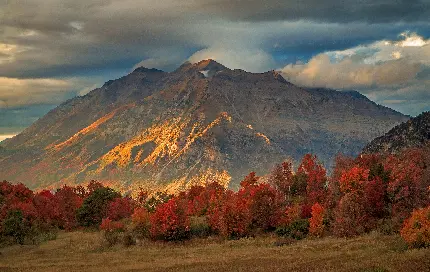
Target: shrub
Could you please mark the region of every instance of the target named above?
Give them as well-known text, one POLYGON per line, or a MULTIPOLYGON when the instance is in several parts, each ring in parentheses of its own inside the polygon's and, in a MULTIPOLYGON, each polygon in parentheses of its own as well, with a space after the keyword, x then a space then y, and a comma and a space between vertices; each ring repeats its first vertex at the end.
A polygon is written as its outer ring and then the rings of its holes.
POLYGON ((118 243, 120 238, 120 234, 117 232, 102 232, 102 236, 104 241, 107 245, 109 247, 113 246, 118 243))
POLYGON ((401 235, 404 240, 408 243, 410 247, 420 248, 421 247, 430 247, 430 205, 429 207, 416 210, 412 213, 411 217, 405 221, 404 225, 401 231, 401 235))
POLYGON ((382 234, 385 235, 391 235, 395 233, 396 232, 396 228, 391 218, 386 218, 378 221, 377 226, 377 231, 382 234))
POLYGON ((154 239, 157 239, 169 241, 173 241, 182 240, 188 238, 189 232, 189 220, 186 213, 186 204, 184 201, 180 201, 176 198, 172 198, 166 203, 157 206, 155 213, 151 215, 150 219, 151 225, 150 231, 151 235, 154 239))
POLYGON ((125 228, 124 224, 122 222, 118 221, 112 221, 112 220, 108 218, 103 218, 100 226, 100 230, 102 230, 103 237, 108 246, 112 246, 118 243, 120 239, 121 235, 122 234, 119 233, 124 232, 125 228))
POLYGON ((297 242, 297 240, 290 237, 278 237, 276 241, 274 243, 273 241, 273 246, 280 247, 290 245, 296 242, 297 242))
POLYGON ((121 196, 119 193, 110 188, 103 187, 94 190, 84 201, 81 207, 77 211, 77 217, 78 223, 82 226, 89 227, 100 226, 102 219, 106 217, 109 203, 116 198, 121 196))
POLYGON ((366 212, 366 208, 359 194, 353 193, 348 193, 342 197, 335 211, 335 215, 334 230, 335 235, 342 237, 350 237, 361 234, 367 231, 369 227, 368 226, 370 222, 366 212))
POLYGON ((196 217, 198 216, 193 216, 191 217, 190 218, 190 232, 191 236, 196 237, 206 237, 210 235, 211 233, 211 229, 207 221, 207 220, 206 216, 202 216, 196 217))
POLYGON ((109 232, 122 232, 125 230, 125 226, 122 222, 118 221, 114 221, 108 218, 104 218, 103 220, 102 218, 102 222, 100 226, 100 230, 106 231, 109 232))
POLYGON ((128 247, 136 244, 136 242, 132 234, 128 232, 126 232, 122 237, 122 244, 126 247, 128 247))
POLYGON ((307 219, 301 219, 295 221, 288 225, 279 227, 276 230, 276 234, 280 236, 294 238, 292 239, 300 240, 306 237, 309 231, 309 220, 307 219))
POLYGON ((54 229, 56 228, 48 230, 45 229, 41 231, 37 229, 31 230, 32 235, 31 239, 33 244, 39 244, 43 242, 49 241, 56 240, 57 236, 58 229, 54 229))
POLYGON ((13 210, 9 211, 5 219, 2 224, 2 229, 3 235, 12 237, 16 243, 20 244, 24 244, 24 240, 27 235, 28 235, 30 231, 30 227, 28 223, 25 219, 23 215, 23 212, 19 210, 13 210))
POLYGON ((149 237, 150 231, 150 213, 144 208, 140 207, 135 209, 132 215, 132 225, 133 231, 138 238, 144 238, 149 237))

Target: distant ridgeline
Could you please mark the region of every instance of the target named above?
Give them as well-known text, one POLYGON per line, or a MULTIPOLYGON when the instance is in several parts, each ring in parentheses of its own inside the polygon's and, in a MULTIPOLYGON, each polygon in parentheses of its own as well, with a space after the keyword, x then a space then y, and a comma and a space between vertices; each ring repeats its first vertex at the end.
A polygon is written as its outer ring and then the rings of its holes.
POLYGON ((430 112, 424 112, 416 117, 395 127, 388 132, 386 134, 375 139, 370 143, 363 149, 363 153, 374 153, 387 152, 389 153, 398 152, 403 149, 413 147, 421 147, 429 144, 430 138, 430 112))

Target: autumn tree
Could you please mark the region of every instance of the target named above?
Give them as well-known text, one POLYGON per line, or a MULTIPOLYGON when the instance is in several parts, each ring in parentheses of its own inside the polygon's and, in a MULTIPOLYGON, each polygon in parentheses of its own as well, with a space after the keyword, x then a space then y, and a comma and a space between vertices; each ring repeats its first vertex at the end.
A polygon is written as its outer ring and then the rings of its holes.
POLYGON ((236 194, 229 190, 225 196, 225 199, 218 208, 218 220, 209 220, 213 224, 215 221, 216 225, 210 226, 219 232, 223 236, 227 238, 238 238, 246 236, 250 233, 250 229, 252 220, 252 216, 249 211, 247 202, 244 198, 240 197, 236 194))
POLYGON ((259 177, 255 175, 257 174, 254 172, 252 172, 246 176, 240 183, 241 188, 242 187, 245 187, 253 185, 256 185, 258 183, 259 177))
POLYGON ((310 154, 306 154, 303 158, 297 172, 298 175, 304 175, 306 178, 306 183, 307 201, 310 203, 323 202, 326 196, 326 181, 327 183, 326 171, 322 165, 318 162, 317 157, 310 154))
POLYGON ((250 228, 266 230, 276 227, 282 212, 283 204, 281 195, 272 187, 268 184, 259 184, 257 185, 250 185, 240 189, 237 195, 239 201, 243 202, 241 209, 245 212, 249 212, 249 216, 251 217, 250 228))
POLYGON ((350 192, 344 195, 341 199, 335 211, 335 222, 333 223, 334 227, 333 232, 334 230, 335 235, 342 237, 350 237, 362 234, 369 230, 368 225, 368 216, 366 212, 366 208, 360 195, 350 192))
POLYGON ((54 227, 59 227, 61 224, 61 219, 58 198, 54 194, 47 190, 43 190, 43 191, 36 193, 33 198, 33 204, 37 212, 37 219, 40 224, 47 228, 54 227))
POLYGON ((290 200, 294 192, 295 194, 294 181, 294 176, 292 168, 292 162, 284 162, 281 164, 276 164, 269 178, 269 183, 284 196, 286 200, 290 200))
POLYGON ((55 196, 57 200, 60 220, 59 227, 68 230, 72 229, 77 226, 77 222, 76 215, 77 211, 81 206, 83 202, 83 199, 75 189, 75 188, 68 186, 64 186, 56 191, 55 196))
POLYGON ((391 215, 394 221, 400 226, 404 219, 408 218, 414 209, 424 207, 430 205, 430 197, 428 189, 430 185, 430 179, 424 175, 430 162, 425 159, 429 157, 424 148, 422 149, 410 148, 404 150, 398 154, 388 156, 384 161, 384 168, 390 172, 391 179, 388 185, 387 192, 391 202, 391 215))
POLYGON ((88 196, 92 194, 92 193, 98 189, 102 188, 104 187, 102 183, 95 180, 91 180, 88 184, 86 190, 86 196, 88 196))
POLYGON ((152 237, 155 239, 168 240, 166 241, 177 240, 181 240, 187 238, 189 233, 190 225, 189 219, 186 213, 186 203, 176 198, 171 198, 168 202, 158 205, 155 211, 151 216, 150 220, 151 224, 150 232, 152 237))
POLYGON ((117 221, 126 218, 130 218, 133 212, 135 205, 134 201, 129 197, 119 197, 114 199, 108 204, 106 217, 112 220, 117 221))
POLYGON ((166 192, 165 192, 159 191, 161 192, 157 192, 154 194, 150 196, 152 197, 147 198, 145 202, 144 201, 144 206, 148 211, 153 212, 157 209, 158 205, 160 205, 166 203, 172 198, 173 198, 173 195, 166 192))
POLYGON ((340 236, 351 236, 358 235, 367 231, 374 227, 378 218, 382 217, 384 209, 384 189, 381 178, 373 176, 373 180, 369 180, 369 170, 359 166, 355 166, 343 173, 340 179, 340 191, 343 195, 340 200, 336 208, 335 213, 334 232, 340 236))
POLYGON ((309 229, 309 233, 314 236, 318 237, 322 236, 324 229, 324 222, 325 210, 323 206, 318 203, 315 203, 312 207, 312 216, 309 221, 310 225, 309 229))
POLYGON ((414 247, 418 248, 423 247, 430 247, 430 205, 429 207, 418 209, 413 212, 410 218, 406 220, 404 225, 400 232, 403 239, 408 243, 410 247, 414 247))

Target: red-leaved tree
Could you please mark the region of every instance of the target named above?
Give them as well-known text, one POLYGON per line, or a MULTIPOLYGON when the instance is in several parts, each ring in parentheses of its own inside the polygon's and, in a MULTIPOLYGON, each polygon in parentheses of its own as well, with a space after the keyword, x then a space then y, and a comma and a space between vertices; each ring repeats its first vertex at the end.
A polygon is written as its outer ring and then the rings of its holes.
POLYGON ((189 233, 190 225, 189 219, 187 215, 187 207, 186 202, 180 200, 176 198, 172 198, 166 203, 158 205, 155 211, 151 216, 150 220, 151 224, 151 228, 150 231, 151 235, 154 239, 171 240, 181 240, 187 237, 189 233))
POLYGON ((108 206, 107 212, 106 216, 112 220, 117 221, 126 218, 130 218, 133 212, 135 206, 134 202, 131 198, 127 197, 119 197, 110 202, 108 206))
POLYGON ((83 202, 83 198, 76 192, 75 188, 67 186, 63 186, 61 189, 57 190, 55 195, 57 199, 58 203, 58 208, 61 220, 60 223, 60 227, 69 230, 77 226, 76 212, 81 206, 83 202))
POLYGON ((307 201, 310 203, 320 202, 323 203, 326 196, 326 191, 325 187, 327 180, 326 171, 322 165, 318 162, 317 157, 310 154, 306 154, 303 158, 301 163, 298 169, 298 174, 302 174, 306 175, 306 180, 307 184, 306 188, 307 194, 307 201))

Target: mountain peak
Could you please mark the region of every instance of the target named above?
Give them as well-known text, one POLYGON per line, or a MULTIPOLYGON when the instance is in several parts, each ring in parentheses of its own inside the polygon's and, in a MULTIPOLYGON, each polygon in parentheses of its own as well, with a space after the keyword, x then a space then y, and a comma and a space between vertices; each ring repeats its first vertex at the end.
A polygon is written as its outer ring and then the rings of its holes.
POLYGON ((196 63, 192 63, 188 62, 188 61, 181 65, 176 71, 184 72, 188 71, 199 72, 204 76, 207 77, 211 77, 217 73, 217 72, 225 70, 229 70, 228 68, 219 63, 212 59, 206 59, 208 60, 203 60, 196 63))
POLYGON ((195 66, 199 69, 211 69, 224 70, 228 68, 226 67, 212 59, 205 59, 207 60, 203 60, 195 64, 195 66))

